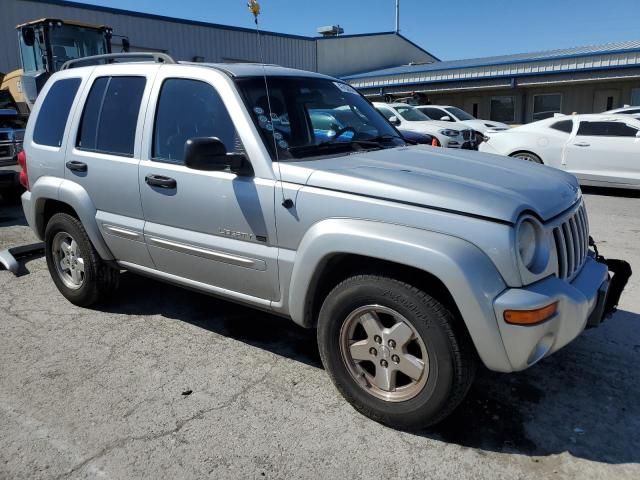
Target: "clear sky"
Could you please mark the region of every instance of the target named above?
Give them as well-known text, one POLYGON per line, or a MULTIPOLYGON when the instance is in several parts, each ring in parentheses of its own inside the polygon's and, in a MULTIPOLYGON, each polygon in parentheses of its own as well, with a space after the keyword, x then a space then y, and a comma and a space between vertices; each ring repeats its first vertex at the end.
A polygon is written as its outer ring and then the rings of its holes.
MULTIPOLYGON (((640 0, 401 0, 401 33, 441 59, 447 60, 543 50, 629 40, 640 40, 640 0)), ((304 35, 315 35, 316 27, 340 23, 348 34, 394 30, 395 24, 395 0, 322 0, 316 1, 262 0, 261 28, 267 30, 304 35)), ((238 26, 253 27, 252 18, 246 7, 246 0, 82 0, 88 3, 169 16, 238 26)))

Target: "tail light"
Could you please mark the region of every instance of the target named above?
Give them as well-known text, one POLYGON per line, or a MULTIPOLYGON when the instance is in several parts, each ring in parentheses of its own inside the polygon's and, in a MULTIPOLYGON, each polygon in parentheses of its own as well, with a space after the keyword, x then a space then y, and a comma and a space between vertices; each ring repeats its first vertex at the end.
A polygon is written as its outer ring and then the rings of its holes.
POLYGON ((440 144, 440 143, 436 137, 433 137, 432 139, 431 146, 438 147, 442 146, 440 144))
POLYGON ((18 163, 21 169, 19 176, 19 180, 21 185, 29 191, 29 184, 26 154, 24 150, 19 152, 17 157, 18 163))

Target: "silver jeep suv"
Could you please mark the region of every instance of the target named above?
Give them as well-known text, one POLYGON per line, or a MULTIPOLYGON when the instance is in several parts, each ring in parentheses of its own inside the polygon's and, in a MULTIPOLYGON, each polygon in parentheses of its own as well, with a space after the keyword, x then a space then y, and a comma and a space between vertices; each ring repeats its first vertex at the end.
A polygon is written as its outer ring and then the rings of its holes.
POLYGON ((64 296, 76 305, 89 306, 104 300, 116 289, 120 270, 127 270, 278 314, 316 331, 322 361, 337 388, 358 410, 380 422, 405 429, 435 424, 455 409, 471 385, 478 360, 491 370, 507 373, 525 369, 569 343, 588 326, 596 326, 616 305, 624 282, 609 279, 608 266, 589 249, 588 218, 575 177, 551 168, 468 151, 452 152, 425 146, 408 146, 392 125, 349 85, 328 76, 273 66, 252 65, 178 64, 166 56, 154 55, 155 61, 129 62, 120 54, 119 63, 81 66, 71 64, 51 77, 37 101, 27 127, 24 144, 28 190, 21 198, 30 227, 46 242, 46 258, 53 281, 64 296), (326 124, 324 112, 341 119, 341 126, 326 124))

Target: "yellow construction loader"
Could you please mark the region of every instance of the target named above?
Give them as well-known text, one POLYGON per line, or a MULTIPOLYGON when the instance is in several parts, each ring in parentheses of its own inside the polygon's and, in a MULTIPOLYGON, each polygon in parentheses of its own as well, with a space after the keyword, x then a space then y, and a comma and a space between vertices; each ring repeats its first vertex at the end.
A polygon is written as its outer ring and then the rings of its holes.
MULTIPOLYGON (((8 90, 20 114, 29 114, 37 96, 51 74, 59 70, 68 60, 91 56, 111 53, 111 41, 113 34, 111 27, 100 25, 95 25, 74 21, 49 18, 43 18, 16 26, 18 33, 21 68, 4 75, 4 79, 0 73, 0 90, 8 90)), ((122 38, 122 51, 129 51, 128 39, 122 38)))

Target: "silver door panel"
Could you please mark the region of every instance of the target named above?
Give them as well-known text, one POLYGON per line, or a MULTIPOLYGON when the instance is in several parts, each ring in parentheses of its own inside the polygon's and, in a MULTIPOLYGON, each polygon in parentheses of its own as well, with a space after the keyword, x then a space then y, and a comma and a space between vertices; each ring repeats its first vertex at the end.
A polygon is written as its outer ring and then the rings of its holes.
POLYGON ((269 300, 276 298, 278 294, 277 281, 274 277, 277 271, 277 249, 267 245, 188 230, 147 222, 145 226, 145 238, 156 268, 168 273, 218 287, 269 300))
POLYGON ((144 221, 140 219, 132 218, 100 211, 96 213, 96 220, 106 244, 113 254, 115 259, 129 261, 136 264, 149 267, 154 266, 144 239, 143 228, 144 230, 144 221))

